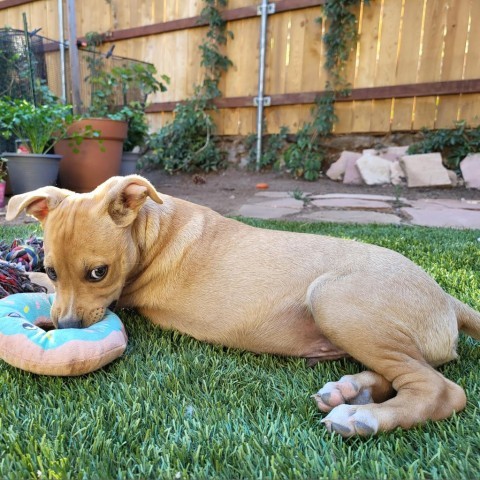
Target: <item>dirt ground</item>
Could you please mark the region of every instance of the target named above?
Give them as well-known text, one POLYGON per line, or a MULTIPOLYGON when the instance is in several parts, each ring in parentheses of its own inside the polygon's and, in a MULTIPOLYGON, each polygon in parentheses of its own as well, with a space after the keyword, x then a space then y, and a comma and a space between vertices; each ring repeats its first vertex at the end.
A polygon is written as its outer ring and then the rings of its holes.
POLYGON ((413 200, 423 198, 478 199, 480 194, 477 190, 467 189, 463 187, 447 188, 414 188, 410 189, 405 186, 397 188, 391 185, 373 187, 348 185, 333 181, 325 177, 313 182, 292 179, 288 174, 275 172, 257 173, 233 167, 217 173, 201 174, 188 174, 182 173, 171 175, 159 170, 147 171, 139 173, 151 181, 160 192, 177 197, 212 208, 222 214, 233 214, 257 192, 256 185, 260 183, 268 183, 270 191, 299 192, 316 195, 333 193, 372 194, 393 196, 397 195, 413 200))

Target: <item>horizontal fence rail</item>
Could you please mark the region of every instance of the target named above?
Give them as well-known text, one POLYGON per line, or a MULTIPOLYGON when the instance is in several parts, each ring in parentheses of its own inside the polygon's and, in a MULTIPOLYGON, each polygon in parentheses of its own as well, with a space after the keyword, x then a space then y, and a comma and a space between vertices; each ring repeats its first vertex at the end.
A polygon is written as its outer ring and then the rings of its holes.
MULTIPOLYGON (((345 74, 351 88, 350 95, 337 98, 335 133, 385 133, 399 131, 414 131, 424 128, 451 128, 455 121, 462 120, 473 126, 480 125, 480 4, 477 0, 372 0, 356 9, 359 38, 351 53, 345 74)), ((199 21, 203 2, 199 0, 131 0, 77 0, 76 8, 79 42, 90 30, 105 34, 105 51, 115 44, 115 54, 154 63, 159 72, 172 78, 168 91, 152 97, 148 112, 152 127, 157 129, 173 118, 175 106, 192 95, 194 88, 203 78, 199 49, 207 28, 199 21)), ((279 0, 275 2, 275 13, 269 16, 267 39, 265 93, 270 99, 270 106, 264 107, 267 133, 275 133, 284 125, 294 132, 311 117, 311 110, 316 97, 323 94, 328 76, 323 67, 326 52, 322 37, 329 25, 318 21, 325 0, 279 0)), ((257 91, 260 20, 256 10, 260 0, 231 0, 222 15, 235 37, 227 43, 224 52, 235 64, 223 77, 220 86, 223 96, 215 101, 218 110, 214 113, 219 135, 245 135, 256 130, 254 99, 257 91)), ((41 34, 54 39, 59 39, 57 0, 2 0, 0 4, 0 24, 22 29, 21 14, 26 11, 31 29, 42 28, 41 34)))

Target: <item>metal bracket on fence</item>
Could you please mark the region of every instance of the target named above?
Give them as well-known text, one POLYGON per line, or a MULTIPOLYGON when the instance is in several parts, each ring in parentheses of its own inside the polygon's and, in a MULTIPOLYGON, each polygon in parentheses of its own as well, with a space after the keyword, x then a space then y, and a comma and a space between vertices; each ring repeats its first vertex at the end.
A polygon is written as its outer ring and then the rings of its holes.
MULTIPOLYGON (((267 6, 267 14, 274 14, 276 5, 275 3, 269 3, 267 6)), ((262 5, 258 5, 257 8, 257 15, 262 15, 262 5)))
MULTIPOLYGON (((267 96, 266 96, 262 98, 262 105, 266 107, 271 106, 271 97, 267 96)), ((254 97, 253 100, 253 105, 255 106, 259 106, 260 102, 260 101, 259 97, 254 97)))

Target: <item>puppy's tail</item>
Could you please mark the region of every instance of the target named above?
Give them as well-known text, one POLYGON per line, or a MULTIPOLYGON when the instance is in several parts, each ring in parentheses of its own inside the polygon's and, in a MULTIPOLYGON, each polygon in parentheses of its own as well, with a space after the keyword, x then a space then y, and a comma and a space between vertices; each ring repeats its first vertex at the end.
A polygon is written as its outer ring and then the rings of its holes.
POLYGON ((463 303, 457 299, 449 295, 450 300, 453 307, 456 315, 459 329, 477 340, 480 340, 480 313, 475 310, 469 306, 463 303))

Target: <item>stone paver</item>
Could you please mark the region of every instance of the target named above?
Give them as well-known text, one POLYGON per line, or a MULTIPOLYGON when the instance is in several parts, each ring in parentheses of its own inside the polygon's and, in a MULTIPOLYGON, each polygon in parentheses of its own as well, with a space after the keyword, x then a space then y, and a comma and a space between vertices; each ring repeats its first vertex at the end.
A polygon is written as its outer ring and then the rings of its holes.
POLYGON ((292 197, 288 194, 284 194, 284 198, 279 198, 272 200, 267 201, 262 203, 263 206, 276 209, 277 208, 283 208, 301 211, 304 207, 304 203, 302 200, 298 200, 292 197))
MULTIPOLYGON (((280 198, 284 198, 290 196, 290 197, 293 195, 287 193, 289 192, 270 191, 266 190, 261 190, 257 192, 256 192, 254 196, 257 197, 262 197, 274 199, 280 198)), ((308 195, 308 193, 303 193, 303 195, 308 195)))
POLYGON ((294 210, 287 208, 274 208, 260 204, 248 204, 240 207, 238 214, 242 216, 263 219, 279 219, 296 212, 294 210))
POLYGON ((480 229, 480 216, 479 211, 450 208, 440 209, 436 206, 419 209, 417 208, 403 208, 402 212, 408 214, 410 218, 409 223, 413 225, 437 227, 465 228, 480 229))
POLYGON ((422 209, 424 208, 440 210, 449 209, 454 209, 475 210, 480 211, 480 200, 468 200, 460 199, 462 200, 450 199, 422 199, 411 202, 411 206, 417 209, 422 209))
POLYGON ((342 223, 376 224, 398 224, 401 222, 401 218, 395 215, 386 213, 361 211, 357 210, 352 211, 340 210, 326 210, 324 211, 319 211, 301 215, 300 218, 304 220, 327 222, 342 223))
POLYGON ((322 208, 328 207, 330 208, 362 210, 381 210, 388 211, 392 209, 392 205, 388 203, 376 200, 367 200, 355 198, 328 198, 324 199, 316 199, 311 202, 313 206, 322 208))
MULTIPOLYGON (((357 199, 364 200, 368 200, 391 201, 396 201, 397 197, 393 196, 382 195, 372 194, 353 194, 336 193, 332 194, 328 194, 314 195, 309 198, 313 199, 336 198, 357 199)), ((399 197, 398 200, 403 202, 407 202, 407 199, 403 197, 399 197)))
POLYGON ((362 194, 328 194, 308 196, 309 202, 295 199, 289 192, 270 192, 257 192, 246 205, 241 206, 238 212, 239 215, 263 219, 295 219, 309 221, 318 221, 342 223, 379 224, 401 224, 425 226, 480 229, 480 200, 450 199, 423 199, 411 201, 403 197, 398 198, 393 196, 362 194), (401 203, 401 208, 396 204, 399 199, 401 203))

